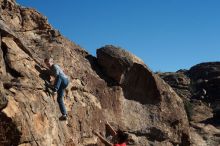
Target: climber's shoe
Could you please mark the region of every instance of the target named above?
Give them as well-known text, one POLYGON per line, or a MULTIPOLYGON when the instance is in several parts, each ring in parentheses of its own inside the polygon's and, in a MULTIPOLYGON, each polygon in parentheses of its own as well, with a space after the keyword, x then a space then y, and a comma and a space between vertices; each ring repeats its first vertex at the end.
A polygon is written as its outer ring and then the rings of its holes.
POLYGON ((63 115, 58 119, 61 121, 66 121, 67 119, 67 115, 63 115))

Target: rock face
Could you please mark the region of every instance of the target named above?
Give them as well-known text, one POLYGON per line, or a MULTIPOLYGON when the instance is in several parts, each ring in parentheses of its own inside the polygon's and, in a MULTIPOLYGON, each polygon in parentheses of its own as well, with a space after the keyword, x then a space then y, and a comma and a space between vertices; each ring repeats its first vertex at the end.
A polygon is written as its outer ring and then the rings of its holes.
POLYGON ((220 99, 220 89, 219 85, 220 81, 220 62, 211 62, 209 63, 202 63, 192 67, 189 71, 189 73, 193 86, 194 92, 199 93, 203 91, 201 90, 205 90, 204 96, 203 99, 213 103, 219 101, 220 99))
POLYGON ((182 141, 183 135, 187 135, 188 120, 187 120, 182 101, 170 87, 161 79, 156 75, 152 73, 142 61, 135 56, 129 53, 124 50, 117 48, 113 46, 106 46, 97 50, 97 61, 106 75, 111 78, 122 88, 122 92, 126 102, 127 103, 119 108, 122 109, 124 117, 127 117, 125 121, 126 122, 126 126, 135 131, 136 135, 148 136, 149 134, 151 140, 156 141, 170 141, 167 139, 172 139, 171 143, 178 143, 178 141, 182 141), (183 132, 176 135, 173 132, 177 129, 183 132), (176 111, 171 111, 172 107, 176 109, 176 111))
MULTIPOLYGON (((0 126, 0 145, 41 146, 81 146, 102 145, 92 131, 95 130, 104 134, 106 133, 105 122, 108 121, 112 124, 114 128, 119 128, 127 132, 130 136, 129 145, 146 146, 150 145, 157 146, 186 146, 193 145, 197 146, 213 144, 219 142, 215 139, 219 131, 214 127, 195 123, 190 125, 188 120, 183 101, 192 97, 194 90, 191 93, 191 86, 197 88, 197 80, 201 78, 194 76, 198 68, 192 68, 189 72, 192 76, 188 77, 185 73, 181 73, 176 77, 174 73, 168 77, 161 75, 163 79, 149 69, 139 58, 124 50, 110 45, 101 48, 97 50, 97 58, 90 55, 79 46, 71 42, 65 38, 55 29, 48 23, 47 19, 34 9, 25 8, 20 6, 13 0, 0 0, 1 7, 0 26, 0 126), (52 96, 45 85, 45 83, 48 79, 48 73, 43 64, 44 57, 52 56, 57 64, 61 66, 70 79, 70 83, 65 97, 65 103, 68 113, 68 122, 58 121, 60 114, 57 102, 53 100, 52 96), (214 139, 208 140, 202 138, 211 136, 214 139), (164 81, 168 81, 169 85, 164 81)), ((217 98, 211 93, 211 88, 205 88, 211 100, 217 98)), ((197 115, 197 121, 207 120, 208 113, 206 117, 197 115)), ((217 96, 217 80, 215 80, 216 93, 217 96)), ((202 107, 197 106, 198 111, 202 111, 202 107)), ((207 80, 212 80, 211 76, 207 80)))
POLYGON ((197 139, 196 141, 201 141, 201 143, 196 145, 217 145, 220 143, 219 130, 219 114, 220 116, 219 109, 219 89, 220 62, 208 62, 206 63, 202 63, 194 66, 190 68, 190 70, 179 71, 175 73, 158 73, 176 92, 185 102, 185 107, 191 122, 191 130, 192 143, 197 139))
POLYGON ((192 94, 190 87, 190 79, 187 74, 187 71, 185 70, 181 70, 174 73, 170 72, 166 73, 156 73, 171 86, 181 98, 189 98, 193 95, 192 94))
POLYGON ((125 51, 125 50, 111 46, 106 46, 97 50, 97 59, 98 63, 102 68, 106 75, 113 79, 116 83, 122 87, 124 95, 127 99, 134 100, 138 101, 143 104, 159 103, 161 101, 160 96, 161 98, 160 92, 157 86, 156 80, 153 74, 141 60, 135 56, 130 53, 125 51))
POLYGON ((107 46, 106 46, 97 50, 97 54, 98 62, 103 68, 104 72, 118 83, 120 84, 123 82, 125 74, 133 65, 135 63, 136 63, 144 65, 143 61, 130 53, 122 49, 114 47, 114 46, 109 45, 107 46))

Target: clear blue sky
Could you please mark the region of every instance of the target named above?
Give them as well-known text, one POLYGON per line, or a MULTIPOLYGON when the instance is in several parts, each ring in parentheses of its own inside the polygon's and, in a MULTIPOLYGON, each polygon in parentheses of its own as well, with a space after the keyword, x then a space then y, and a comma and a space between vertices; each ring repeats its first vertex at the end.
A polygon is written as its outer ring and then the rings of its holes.
POLYGON ((91 54, 95 56, 96 49, 108 44, 119 46, 131 52, 142 59, 153 71, 175 71, 179 69, 187 69, 198 63, 210 61, 218 61, 220 58, 220 0, 61 0, 17 0, 18 3, 27 7, 31 7, 36 9, 48 18, 49 22, 67 38, 84 48, 91 54))

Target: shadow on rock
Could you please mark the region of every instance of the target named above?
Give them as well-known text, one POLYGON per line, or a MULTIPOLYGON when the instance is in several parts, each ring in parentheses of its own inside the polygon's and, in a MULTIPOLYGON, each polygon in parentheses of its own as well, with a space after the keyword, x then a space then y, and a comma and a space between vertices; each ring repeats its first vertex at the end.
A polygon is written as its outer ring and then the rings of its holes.
POLYGON ((127 99, 137 101, 143 104, 156 104, 160 102, 160 93, 155 80, 152 73, 146 69, 143 65, 134 63, 131 69, 125 75, 123 83, 122 81, 122 86, 124 94, 124 95, 127 99))
POLYGON ((45 81, 48 81, 49 83, 50 79, 50 74, 49 70, 46 69, 42 69, 39 65, 35 65, 35 69, 40 73, 39 76, 39 77, 45 81))
POLYGON ((210 118, 201 122, 202 123, 206 124, 210 124, 216 127, 220 127, 220 112, 215 112, 212 118, 210 118))
POLYGON ((0 93, 0 111, 6 107, 8 103, 8 102, 7 98, 4 94, 0 93))
POLYGON ((7 117, 4 113, 0 112, 0 145, 3 146, 3 145, 6 146, 15 146, 19 145, 20 140, 21 136, 21 132, 17 129, 17 126, 13 122, 11 118, 7 117))
POLYGON ((90 63, 92 68, 97 74, 101 79, 106 80, 104 81, 108 84, 107 85, 111 87, 111 86, 115 86, 118 85, 114 80, 109 77, 103 72, 101 67, 100 66, 97 62, 97 59, 91 55, 87 55, 86 58, 90 63))

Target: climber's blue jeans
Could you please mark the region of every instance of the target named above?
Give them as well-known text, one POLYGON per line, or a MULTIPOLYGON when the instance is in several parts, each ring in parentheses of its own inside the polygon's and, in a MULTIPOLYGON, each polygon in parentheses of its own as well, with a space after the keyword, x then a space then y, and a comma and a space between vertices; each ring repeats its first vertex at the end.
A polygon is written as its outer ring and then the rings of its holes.
POLYGON ((54 86, 54 87, 57 92, 57 101, 59 105, 60 110, 63 115, 66 115, 67 113, 66 108, 64 104, 64 98, 63 100, 65 88, 68 86, 69 82, 68 78, 66 78, 60 75, 59 74, 56 78, 56 80, 54 86))

